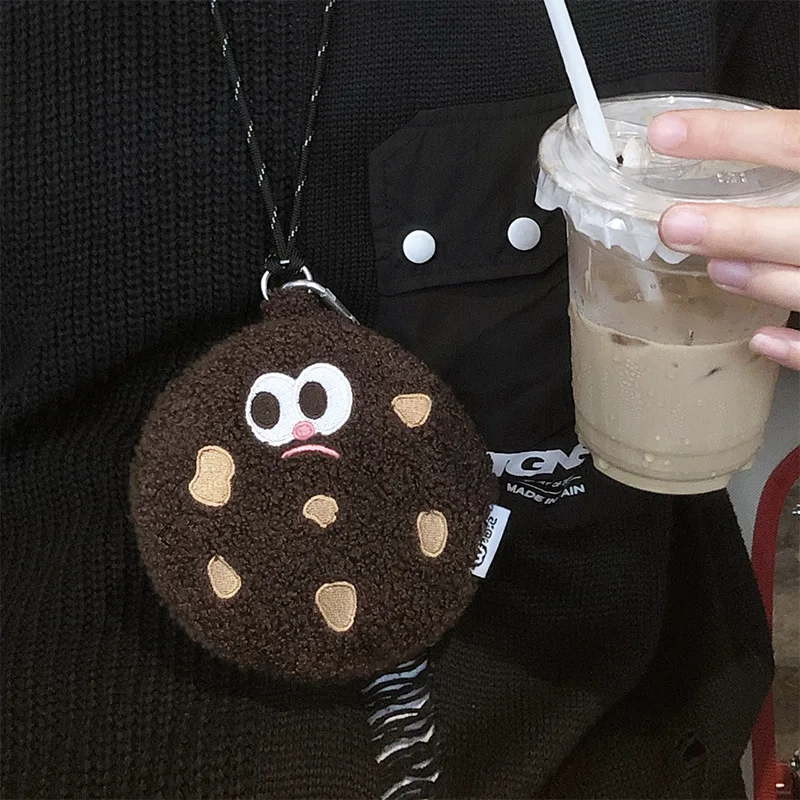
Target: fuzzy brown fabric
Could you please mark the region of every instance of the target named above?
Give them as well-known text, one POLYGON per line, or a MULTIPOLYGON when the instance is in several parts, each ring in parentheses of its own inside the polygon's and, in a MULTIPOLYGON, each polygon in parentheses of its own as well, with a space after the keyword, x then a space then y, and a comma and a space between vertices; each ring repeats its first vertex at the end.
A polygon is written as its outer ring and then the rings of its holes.
MULTIPOLYGON (((369 676, 433 644, 459 617, 476 588, 470 572, 495 484, 485 450, 470 421, 443 382, 400 346, 321 307, 314 296, 288 289, 265 304, 267 318, 220 343, 167 387, 146 422, 132 472, 132 505, 142 557, 161 596, 190 636, 223 658, 247 667, 307 683, 369 676), (266 373, 281 373, 292 380, 312 364, 328 364, 341 370, 352 388, 352 409, 346 422, 335 432, 275 445, 258 439, 245 416, 249 396, 252 418, 273 426, 292 403, 268 393, 250 394, 254 381, 266 373), (430 397, 432 410, 423 424, 405 422, 393 400, 405 395, 430 397), (429 528, 418 525, 419 518, 446 520, 446 541, 438 553, 445 525, 439 521, 437 547, 431 550, 429 528), (288 450, 304 444, 324 446, 341 457, 314 449, 285 457, 288 450), (323 589, 330 584, 350 584, 356 591, 338 590, 323 589)), ((306 436, 330 399, 317 381, 298 387, 298 403, 304 414, 294 431, 306 436)))

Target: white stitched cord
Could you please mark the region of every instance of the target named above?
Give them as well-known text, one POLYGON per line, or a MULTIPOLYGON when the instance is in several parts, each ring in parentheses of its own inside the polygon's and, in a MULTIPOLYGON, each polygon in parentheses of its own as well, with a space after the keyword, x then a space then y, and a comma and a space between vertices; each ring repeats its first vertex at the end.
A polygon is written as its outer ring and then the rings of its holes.
POLYGON ((253 120, 242 90, 242 82, 235 61, 218 0, 210 0, 210 8, 215 24, 233 95, 242 123, 247 143, 267 212, 267 216, 279 265, 293 264, 295 269, 301 268, 303 264, 289 258, 299 226, 302 192, 306 182, 310 146, 313 140, 315 122, 329 41, 332 13, 337 0, 328 0, 324 8, 322 29, 316 53, 314 76, 294 193, 289 235, 285 238, 279 222, 278 212, 266 172, 266 165, 260 151, 254 132, 253 120))

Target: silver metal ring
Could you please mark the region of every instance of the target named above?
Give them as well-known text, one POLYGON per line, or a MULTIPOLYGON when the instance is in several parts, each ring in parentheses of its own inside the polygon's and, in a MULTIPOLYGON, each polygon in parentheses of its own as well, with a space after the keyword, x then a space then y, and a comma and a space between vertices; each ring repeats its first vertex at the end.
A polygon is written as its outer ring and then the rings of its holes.
POLYGON ((357 320, 349 311, 338 299, 331 290, 310 279, 305 280, 297 280, 289 282, 283 285, 283 289, 296 288, 304 289, 316 295, 322 300, 325 305, 341 314, 355 324, 359 324, 357 320))
MULTIPOLYGON (((265 300, 269 300, 269 288, 268 286, 271 275, 270 270, 265 270, 261 278, 260 284, 262 296, 265 300)), ((313 281, 313 277, 308 267, 304 266, 299 270, 306 280, 313 281)))

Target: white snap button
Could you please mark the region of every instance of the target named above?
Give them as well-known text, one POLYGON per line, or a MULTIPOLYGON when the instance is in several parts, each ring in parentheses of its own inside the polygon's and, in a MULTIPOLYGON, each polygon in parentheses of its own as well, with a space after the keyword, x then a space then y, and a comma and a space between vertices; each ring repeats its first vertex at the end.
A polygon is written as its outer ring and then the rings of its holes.
POLYGON ((522 251, 527 251, 533 249, 539 242, 541 238, 541 230, 536 221, 528 217, 519 217, 510 224, 507 231, 507 236, 510 243, 515 249, 522 251))
POLYGON ((402 247, 405 257, 410 261, 417 264, 421 264, 430 260, 434 255, 436 248, 436 243, 434 238, 431 234, 424 230, 415 230, 410 233, 404 238, 402 247))

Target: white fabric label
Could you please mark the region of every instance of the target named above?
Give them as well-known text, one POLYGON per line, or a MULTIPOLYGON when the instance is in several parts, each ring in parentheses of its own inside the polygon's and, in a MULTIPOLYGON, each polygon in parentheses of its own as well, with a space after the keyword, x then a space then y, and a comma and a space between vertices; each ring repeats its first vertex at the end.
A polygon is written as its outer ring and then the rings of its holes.
POLYGON ((494 504, 490 509, 485 525, 484 532, 479 548, 477 559, 471 571, 478 577, 485 579, 505 530, 510 514, 510 510, 494 504))

